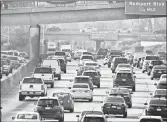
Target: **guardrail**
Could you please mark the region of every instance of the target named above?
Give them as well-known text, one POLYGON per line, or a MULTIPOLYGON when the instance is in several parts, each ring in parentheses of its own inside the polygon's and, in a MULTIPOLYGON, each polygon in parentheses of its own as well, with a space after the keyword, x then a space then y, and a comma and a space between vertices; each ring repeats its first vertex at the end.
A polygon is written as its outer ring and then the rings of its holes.
POLYGON ((2 81, 1 82, 1 94, 4 95, 9 92, 18 85, 19 85, 20 80, 25 77, 31 75, 31 73, 38 64, 39 60, 37 59, 32 59, 34 60, 30 60, 26 65, 23 65, 17 69, 19 70, 13 74, 9 77, 8 77, 2 81))

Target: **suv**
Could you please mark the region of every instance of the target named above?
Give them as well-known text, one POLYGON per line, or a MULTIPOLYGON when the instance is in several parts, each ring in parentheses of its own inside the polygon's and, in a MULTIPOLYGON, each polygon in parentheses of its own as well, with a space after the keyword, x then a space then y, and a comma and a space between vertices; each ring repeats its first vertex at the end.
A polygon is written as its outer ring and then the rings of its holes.
POLYGON ((167 74, 167 70, 165 65, 158 65, 154 66, 152 70, 150 76, 151 74, 151 80, 153 80, 155 78, 161 78, 159 77, 163 74, 167 74))
POLYGON ((19 101, 23 101, 27 95, 28 96, 31 97, 31 98, 39 96, 47 96, 47 87, 44 83, 43 79, 39 78, 30 77, 26 77, 20 82, 19 87, 19 101))
POLYGON ((157 86, 155 87, 158 89, 167 89, 167 83, 166 79, 162 80, 159 80, 158 83, 153 84, 157 86))
POLYGON ((121 57, 114 57, 111 63, 111 67, 112 73, 114 73, 116 68, 117 68, 117 65, 123 63, 125 64, 129 62, 128 61, 127 58, 121 57))
POLYGON ((8 76, 10 72, 11 74, 12 72, 12 66, 11 65, 6 62, 8 61, 2 60, 1 61, 2 72, 1 70, 2 74, 6 74, 6 76, 8 76))
POLYGON ((164 98, 153 98, 148 102, 150 103, 146 103, 143 105, 147 105, 146 109, 145 110, 146 115, 161 116, 162 118, 166 118, 167 112, 167 103, 166 105, 167 100, 164 98))
POLYGON ((94 85, 96 85, 98 89, 99 87, 100 89, 100 76, 98 72, 93 70, 86 70, 88 71, 84 71, 82 75, 85 76, 90 76, 92 78, 93 84, 94 85))
POLYGON ((156 65, 163 65, 163 61, 159 60, 154 60, 150 61, 146 68, 148 76, 149 75, 150 75, 151 72, 153 67, 156 65))
POLYGON ((43 118, 52 118, 57 120, 58 118, 59 122, 64 122, 64 110, 63 106, 59 103, 59 101, 57 97, 40 97, 35 105, 35 107, 34 111, 39 113, 42 119, 43 118))
POLYGON ((33 76, 37 78, 43 78, 45 84, 50 84, 52 89, 54 86, 54 77, 52 72, 52 68, 48 67, 36 67, 33 73, 33 76))
POLYGON ((107 96, 103 103, 102 108, 102 110, 104 114, 109 114, 107 115, 111 114, 115 114, 113 115, 119 114, 123 114, 123 117, 126 118, 127 116, 127 108, 126 103, 123 97, 117 96, 107 96))
POLYGON ((110 90, 111 91, 106 93, 110 95, 108 96, 119 96, 123 97, 125 101, 129 108, 133 107, 132 106, 132 95, 130 94, 134 94, 128 90, 130 89, 124 88, 113 88, 110 90))
POLYGON ((84 65, 84 61, 93 61, 94 60, 93 56, 89 55, 82 55, 80 58, 79 66, 80 64, 81 66, 84 65))
POLYGON ((121 70, 123 71, 118 71, 114 77, 113 83, 113 87, 115 87, 119 86, 120 87, 132 89, 132 91, 135 91, 136 90, 135 83, 135 78, 134 74, 130 71, 125 71, 121 70))

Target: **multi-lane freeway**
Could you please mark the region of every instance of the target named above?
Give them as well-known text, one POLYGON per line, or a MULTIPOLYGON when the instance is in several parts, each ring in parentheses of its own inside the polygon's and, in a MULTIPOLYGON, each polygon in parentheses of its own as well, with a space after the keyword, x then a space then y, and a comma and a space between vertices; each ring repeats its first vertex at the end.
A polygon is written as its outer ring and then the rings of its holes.
MULTIPOLYGON (((132 94, 132 104, 133 102, 132 108, 128 108, 128 114, 127 118, 123 118, 122 116, 108 116, 108 120, 114 122, 137 122, 140 115, 145 115, 144 110, 145 108, 144 103, 148 101, 150 98, 150 93, 154 91, 155 89, 154 82, 155 84, 156 80, 150 80, 149 76, 146 75, 148 74, 143 74, 140 69, 135 68, 136 76, 136 90, 137 91, 132 94)), ((83 102, 79 101, 75 101, 75 105, 74 103, 75 108, 74 113, 71 113, 65 112, 65 122, 76 122, 77 120, 76 115, 85 110, 101 110, 101 105, 100 101, 103 101, 106 95, 106 91, 112 87, 113 80, 112 75, 113 75, 110 69, 106 66, 102 66, 101 69, 101 75, 102 73, 101 80, 101 88, 95 88, 93 92, 94 94, 93 102, 86 102, 88 101, 83 102)), ((36 98, 28 98, 27 97, 25 101, 19 101, 18 98, 18 87, 17 87, 7 94, 3 96, 1 96, 1 103, 3 108, 2 111, 2 122, 8 122, 12 121, 12 117, 16 115, 17 112, 24 111, 33 111, 34 109, 34 102, 38 99, 36 98)), ((55 80, 55 83, 54 88, 48 88, 48 96, 52 96, 53 92, 68 90, 66 91, 70 90, 67 88, 70 84, 69 80, 73 78, 76 74, 76 70, 78 61, 73 61, 68 63, 67 69, 67 73, 66 74, 62 74, 62 80, 58 81, 59 80, 55 80)), ((98 61, 101 65, 102 65, 102 61, 98 61)))

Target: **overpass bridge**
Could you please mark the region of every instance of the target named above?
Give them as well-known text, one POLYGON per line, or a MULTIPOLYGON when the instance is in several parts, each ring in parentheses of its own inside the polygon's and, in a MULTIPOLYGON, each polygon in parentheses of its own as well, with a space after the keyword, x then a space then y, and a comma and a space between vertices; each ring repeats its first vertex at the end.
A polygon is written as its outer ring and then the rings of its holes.
MULTIPOLYGON (((40 31, 40 25, 38 24, 42 24, 63 23, 77 22, 98 21, 117 20, 132 19, 147 18, 162 17, 166 17, 166 13, 162 13, 162 14, 158 12, 158 14, 150 8, 148 9, 149 11, 145 13, 144 11, 138 10, 139 12, 134 13, 130 13, 132 12, 136 10, 137 9, 133 7, 135 6, 132 6, 132 10, 133 11, 129 10, 130 14, 126 10, 130 8, 126 6, 131 4, 130 3, 126 5, 124 2, 119 3, 111 4, 105 5, 101 5, 83 6, 79 6, 63 8, 31 8, 7 10, 6 9, 2 10, 1 11, 1 24, 2 26, 7 25, 5 26, 22 25, 30 25, 30 37, 30 56, 31 58, 40 56, 39 55, 39 51, 40 31)), ((15 1, 15 2, 18 0, 3 0, 6 1, 10 1, 8 2, 15 1)), ((88 36, 84 35, 84 38, 88 38, 88 36)), ((166 6, 166 2, 162 3, 166 6)), ((50 0, 44 0, 48 2, 50 0)), ((74 1, 78 1, 80 0, 76 0, 74 1)), ((62 35, 60 36, 64 36, 66 35, 62 35)), ((101 41, 103 40, 99 40, 99 42, 101 41)), ((64 1, 66 0, 61 0, 64 1)), ((163 10, 162 8, 161 11, 163 10)))

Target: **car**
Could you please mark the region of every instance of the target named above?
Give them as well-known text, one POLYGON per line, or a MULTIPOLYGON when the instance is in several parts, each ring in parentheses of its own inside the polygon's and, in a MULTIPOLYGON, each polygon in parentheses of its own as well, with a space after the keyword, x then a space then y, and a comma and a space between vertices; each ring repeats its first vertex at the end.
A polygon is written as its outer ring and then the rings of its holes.
POLYGON ((102 66, 97 63, 98 62, 92 61, 85 61, 84 64, 84 66, 89 66, 95 68, 99 73, 99 75, 101 71, 100 67, 102 66))
POLYGON ((117 68, 116 68, 115 72, 119 71, 119 69, 130 69, 133 73, 133 67, 129 64, 118 64, 117 68))
POLYGON ((162 80, 159 80, 158 83, 153 84, 155 85, 157 89, 167 89, 167 83, 166 79, 162 80))
POLYGON ((83 52, 82 55, 92 55, 92 56, 94 55, 90 52, 83 52))
POLYGON ((167 74, 163 74, 161 75, 159 80, 164 80, 162 79, 166 80, 167 78, 167 74))
POLYGON ((60 63, 61 72, 62 70, 65 74, 67 72, 66 68, 67 70, 66 66, 67 68, 67 64, 64 59, 65 58, 62 58, 58 57, 60 58, 54 57, 51 59, 57 59, 60 63))
POLYGON ((128 90, 130 89, 125 88, 121 88, 117 87, 119 88, 113 88, 108 92, 109 91, 105 92, 110 96, 119 96, 123 97, 125 101, 128 106, 128 108, 131 108, 132 106, 132 95, 130 94, 134 94, 130 91, 128 90))
POLYGON ((83 53, 83 52, 87 52, 87 50, 77 50, 74 54, 74 60, 79 59, 80 59, 80 58, 83 53))
POLYGON ((97 31, 97 28, 91 27, 87 27, 83 29, 80 29, 80 32, 87 32, 91 33, 93 31, 97 31))
POLYGON ((121 57, 114 57, 111 63, 111 67, 112 73, 114 73, 117 66, 119 64, 124 63, 122 64, 128 63, 128 62, 127 58, 121 57))
POLYGON ((157 89, 152 93, 150 93, 151 96, 155 98, 161 98, 162 97, 167 98, 167 89, 157 89))
POLYGON ((43 79, 45 84, 50 84, 52 89, 54 86, 54 77, 52 72, 52 68, 50 67, 36 67, 32 75, 33 77, 38 78, 42 78, 43 79))
POLYGON ((109 69, 111 67, 111 63, 114 57, 121 57, 121 55, 110 55, 107 63, 109 69))
POLYGON ((22 81, 20 82, 19 87, 19 101, 22 101, 28 96, 32 98, 35 97, 43 96, 47 96, 47 87, 44 83, 43 79, 42 78, 28 77, 24 77, 22 81))
POLYGON ((163 122, 163 120, 161 116, 142 116, 139 118, 139 122, 163 122))
POLYGON ((148 75, 150 75, 151 72, 153 67, 156 65, 163 65, 163 61, 159 60, 151 60, 147 66, 146 69, 148 75))
POLYGON ((16 69, 21 66, 21 61, 20 61, 18 56, 8 56, 7 59, 11 61, 10 62, 12 66, 12 68, 15 68, 16 69))
POLYGON ((102 111, 97 111, 91 110, 93 111, 83 111, 79 114, 81 115, 76 115, 77 119, 78 117, 78 122, 82 122, 81 121, 84 116, 89 114, 90 115, 104 115, 102 111))
POLYGON ((65 52, 61 51, 56 51, 55 54, 55 56, 60 56, 64 57, 66 64, 67 62, 67 57, 65 52))
POLYGON ((113 82, 113 87, 118 87, 118 86, 122 88, 125 88, 132 89, 133 92, 137 91, 136 90, 136 85, 135 80, 136 76, 134 76, 134 74, 130 71, 131 72, 127 71, 118 71, 115 76, 112 77, 114 77, 113 82))
POLYGON ((90 88, 88 84, 84 83, 74 83, 71 88, 70 86, 69 89, 71 89, 70 92, 74 100, 75 99, 85 99, 90 101, 88 102, 92 102, 93 100, 93 92, 90 88))
POLYGON ((94 88, 93 85, 92 81, 90 76, 75 76, 73 80, 70 80, 70 82, 77 83, 84 83, 88 84, 90 89, 93 91, 94 88))
POLYGON ((34 111, 39 113, 42 119, 45 118, 43 119, 47 118, 51 118, 59 121, 60 122, 64 122, 64 109, 60 102, 59 101, 58 97, 50 97, 46 96, 48 97, 42 97, 38 98, 37 102, 35 103, 33 104, 35 104, 34 111))
MULTIPOLYGON (((82 75, 84 71, 88 70, 92 70, 96 71, 97 70, 93 67, 87 66, 80 66, 79 69, 76 69, 77 73, 77 77, 78 76, 82 75)), ((99 75, 100 75, 100 74, 99 73, 99 75)))
MULTIPOLYGON (((80 121, 76 121, 79 122, 108 122, 105 116, 103 115, 89 114, 85 114, 80 121)), ((78 117, 77 115, 76 117, 78 117)))
POLYGON ((159 57, 155 55, 147 55, 144 57, 144 61, 142 67, 142 73, 144 73, 147 69, 147 65, 149 65, 149 62, 152 60, 159 60, 159 57))
POLYGON ((2 60, 1 58, 1 64, 2 70, 1 71, 3 75, 4 73, 7 77, 8 76, 10 72, 11 74, 13 69, 12 67, 6 60, 2 60))
POLYGON ((158 65, 154 66, 150 74, 151 80, 153 80, 155 78, 161 78, 159 77, 163 74, 167 74, 167 70, 165 65, 158 65))
POLYGON ((53 97, 58 97, 58 98, 60 102, 64 108, 64 110, 69 110, 71 114, 73 111, 74 113, 74 102, 72 98, 72 95, 70 93, 66 92, 54 92, 52 96, 53 97))
POLYGON ((71 60, 71 54, 68 52, 64 52, 66 53, 67 61, 71 62, 72 58, 71 60))
POLYGON ((102 101, 103 105, 102 103, 102 109, 103 113, 109 115, 109 114, 113 114, 115 115, 120 114, 118 115, 122 114, 125 119, 127 116, 127 106, 125 101, 123 97, 119 96, 107 96, 103 102, 102 101))
MULTIPOLYGON (((59 56, 59 58, 54 56, 52 59, 44 59, 42 62, 41 66, 51 67, 53 74, 54 78, 58 78, 58 80, 61 80, 61 62, 57 59, 61 59, 59 56)), ((63 64, 62 66, 64 66, 63 64)))
POLYGON ((94 70, 87 70, 83 72, 82 76, 90 76, 92 80, 91 80, 94 86, 95 85, 96 85, 98 89, 99 87, 100 89, 100 76, 98 72, 94 70))
POLYGON ((166 102, 167 104, 167 99, 163 98, 151 98, 151 99, 148 103, 144 103, 144 105, 146 105, 145 113, 147 116, 151 116, 149 115, 154 116, 161 116, 162 118, 166 118, 167 112, 167 106, 166 102))
POLYGON ((85 61, 93 61, 94 60, 93 56, 89 55, 84 55, 80 57, 80 59, 79 66, 83 66, 85 61))
POLYGON ((42 122, 42 120, 40 114, 36 112, 18 112, 15 117, 12 117, 12 120, 15 122, 31 122, 29 121, 34 122, 42 122))

